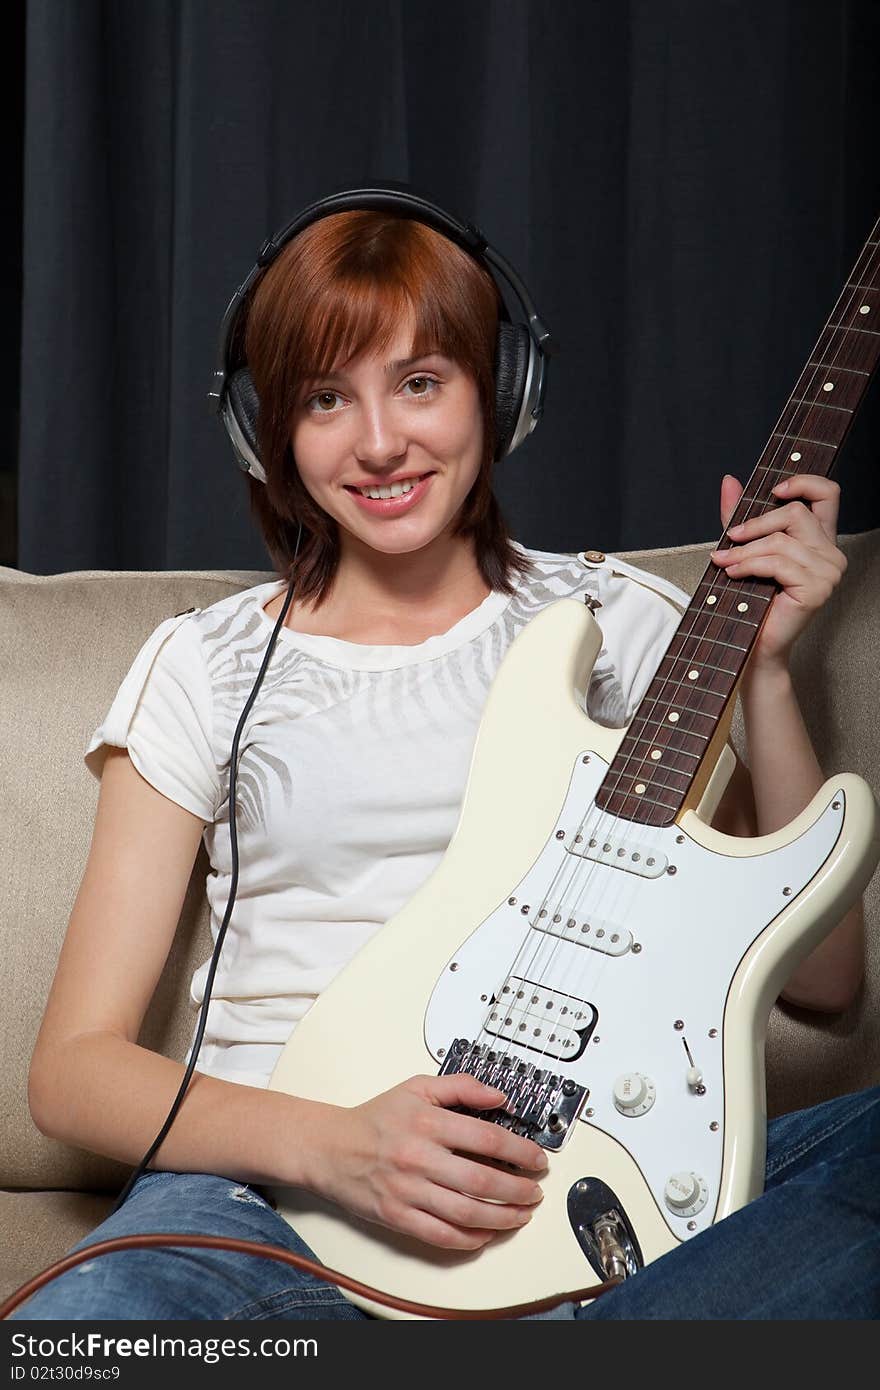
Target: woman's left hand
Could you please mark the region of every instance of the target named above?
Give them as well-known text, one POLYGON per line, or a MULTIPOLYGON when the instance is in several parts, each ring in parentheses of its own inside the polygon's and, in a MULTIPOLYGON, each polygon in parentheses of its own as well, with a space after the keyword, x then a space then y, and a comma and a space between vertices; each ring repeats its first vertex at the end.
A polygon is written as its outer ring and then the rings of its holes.
MULTIPOLYGON (((840 485, 824 476, 796 474, 773 487, 772 494, 786 503, 730 529, 731 548, 711 552, 711 560, 736 578, 751 576, 773 579, 781 586, 756 641, 749 662, 749 668, 787 666, 795 640, 838 585, 847 567, 846 557, 836 544, 836 529, 840 497, 840 485)), ((733 513, 744 488, 733 475, 724 475, 721 486, 721 517, 723 526, 733 513)))

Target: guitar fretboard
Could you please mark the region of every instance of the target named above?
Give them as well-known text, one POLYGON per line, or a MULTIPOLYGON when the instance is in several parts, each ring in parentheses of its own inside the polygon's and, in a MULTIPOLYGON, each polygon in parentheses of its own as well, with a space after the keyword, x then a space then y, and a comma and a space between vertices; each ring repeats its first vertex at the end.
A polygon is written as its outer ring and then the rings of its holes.
MULTIPOLYGON (((668 826, 679 812, 743 670, 770 605, 780 588, 773 580, 729 576, 710 561, 596 795, 596 805, 620 818, 652 826, 668 826)), ((733 525, 784 504, 785 499, 772 496, 770 489, 785 477, 798 473, 830 474, 880 357, 880 220, 865 245, 772 432, 727 526, 733 525)), ((737 543, 725 531, 719 545, 737 543)))

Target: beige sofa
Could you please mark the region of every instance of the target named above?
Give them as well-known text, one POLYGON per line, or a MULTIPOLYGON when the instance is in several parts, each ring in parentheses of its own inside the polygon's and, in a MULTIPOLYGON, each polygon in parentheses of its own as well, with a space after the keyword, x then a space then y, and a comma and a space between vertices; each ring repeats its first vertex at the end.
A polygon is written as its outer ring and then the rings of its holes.
MULTIPOLYGON (((3 1065, 0 1071, 0 1298, 64 1253, 107 1214, 130 1169, 42 1136, 29 1117, 26 1095, 29 1059, 89 846, 99 786, 84 767, 82 752, 142 642, 161 620, 190 606, 205 607, 239 589, 272 578, 268 573, 229 571, 161 572, 81 572, 39 577, 0 566, 0 683, 2 758, 0 945, 3 960, 4 1006, 0 1014, 3 1065)), ((880 649, 880 529, 840 539, 850 563, 844 581, 795 649, 794 672, 804 714, 826 775, 852 770, 880 789, 880 729, 875 691, 880 649)), ((866 891, 869 944, 868 974, 862 995, 845 1015, 818 1015, 777 1006, 771 1017, 767 1046, 768 1112, 779 1113, 880 1081, 880 924, 878 920, 878 873, 866 891)), ((196 1013, 188 995, 188 976, 211 949, 204 884, 209 865, 201 848, 167 967, 143 1025, 141 1044, 182 1061, 196 1013)), ((692 591, 708 559, 709 544, 620 554, 692 591)), ((732 739, 745 756, 741 716, 737 710, 732 739)))

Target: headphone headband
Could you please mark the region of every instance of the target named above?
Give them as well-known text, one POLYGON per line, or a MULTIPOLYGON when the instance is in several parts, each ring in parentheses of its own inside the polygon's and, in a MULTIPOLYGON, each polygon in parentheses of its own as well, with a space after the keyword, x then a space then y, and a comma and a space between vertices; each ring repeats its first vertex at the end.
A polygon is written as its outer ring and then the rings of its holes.
POLYGON ((557 349, 522 280, 507 260, 491 246, 477 225, 462 220, 442 208, 412 186, 396 180, 385 180, 362 187, 341 189, 314 202, 263 243, 254 266, 231 299, 220 326, 217 361, 208 395, 212 410, 220 414, 241 468, 265 483, 266 477, 256 451, 257 396, 245 363, 231 360, 241 311, 255 281, 299 232, 324 217, 354 209, 385 211, 425 223, 461 247, 491 273, 501 293, 497 271, 507 280, 521 305, 526 325, 511 325, 501 296, 507 323, 499 322, 499 340, 496 355, 496 394, 502 421, 499 458, 511 453, 534 428, 542 414, 546 387, 546 361, 557 349))

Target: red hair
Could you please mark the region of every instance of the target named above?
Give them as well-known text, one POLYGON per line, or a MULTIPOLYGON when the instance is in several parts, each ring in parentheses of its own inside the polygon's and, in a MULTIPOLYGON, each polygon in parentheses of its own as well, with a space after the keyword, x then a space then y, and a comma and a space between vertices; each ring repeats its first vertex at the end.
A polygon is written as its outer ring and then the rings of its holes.
POLYGON ((297 595, 320 603, 330 589, 339 561, 338 522, 314 501, 301 480, 290 446, 292 417, 305 382, 330 374, 366 348, 379 352, 391 343, 402 318, 414 315, 413 356, 438 351, 456 361, 475 380, 482 412, 484 444, 479 474, 464 503, 454 535, 474 535, 476 559, 484 581, 493 589, 513 594, 516 575, 529 571, 530 563, 513 547, 490 483, 495 439, 494 359, 498 320, 504 304, 491 274, 458 245, 419 221, 388 212, 352 210, 324 217, 306 227, 287 244, 251 290, 243 315, 243 351, 260 403, 256 432, 259 456, 268 480, 265 486, 248 474, 251 508, 280 578, 295 581, 297 595), (300 520, 304 531, 295 562, 293 555, 300 520))

